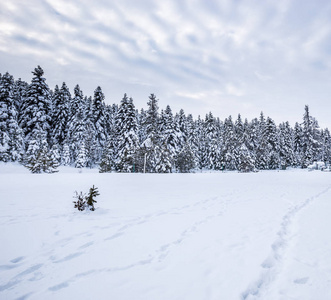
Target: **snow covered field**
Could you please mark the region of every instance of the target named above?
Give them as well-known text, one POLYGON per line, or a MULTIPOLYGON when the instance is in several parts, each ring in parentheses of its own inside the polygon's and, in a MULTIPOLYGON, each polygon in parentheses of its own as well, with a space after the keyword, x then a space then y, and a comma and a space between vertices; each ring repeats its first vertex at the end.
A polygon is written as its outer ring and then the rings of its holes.
POLYGON ((77 169, 63 168, 56 174, 31 174, 21 166, 0 164, 0 299, 89 299, 142 300, 267 299, 331 299, 331 173, 317 171, 309 172, 305 170, 273 171, 246 174, 232 173, 160 174, 99 174, 97 170, 88 170, 78 173, 77 169), (96 212, 80 212, 72 207, 74 190, 87 192, 93 184, 98 187, 101 195, 97 197, 96 212))

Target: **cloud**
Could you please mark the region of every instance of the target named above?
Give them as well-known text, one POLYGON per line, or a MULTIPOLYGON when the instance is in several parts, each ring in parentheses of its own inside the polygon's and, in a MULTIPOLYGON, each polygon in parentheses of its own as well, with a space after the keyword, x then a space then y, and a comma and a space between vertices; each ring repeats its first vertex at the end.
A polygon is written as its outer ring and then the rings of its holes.
MULTIPOLYGON (((72 89, 77 82, 87 94, 91 94, 96 86, 101 85, 110 103, 119 102, 125 91, 133 97, 137 107, 145 106, 149 93, 156 93, 163 105, 184 106, 185 111, 203 115, 213 108, 214 115, 224 117, 238 112, 241 106, 249 118, 258 115, 261 110, 274 112, 279 120, 293 120, 292 109, 302 110, 305 103, 310 103, 313 94, 317 112, 320 106, 331 110, 327 95, 331 94, 330 80, 331 74, 331 22, 330 18, 331 4, 327 0, 310 1, 288 0, 255 2, 251 1, 209 0, 182 1, 168 0, 163 1, 141 0, 88 1, 84 0, 35 0, 33 4, 22 0, 0 1, 0 60, 9 72, 17 69, 17 75, 28 74, 34 67, 32 63, 40 64, 49 72, 45 74, 51 88, 65 80, 72 89)), ((325 123, 329 122, 321 110, 325 123)))

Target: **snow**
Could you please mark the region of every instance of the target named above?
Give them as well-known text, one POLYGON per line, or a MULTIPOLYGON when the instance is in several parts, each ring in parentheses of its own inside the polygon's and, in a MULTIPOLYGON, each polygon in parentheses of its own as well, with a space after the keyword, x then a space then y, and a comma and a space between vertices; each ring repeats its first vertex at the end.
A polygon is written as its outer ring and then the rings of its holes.
POLYGON ((327 172, 301 170, 271 171, 244 174, 233 172, 224 172, 185 174, 130 174, 100 173, 95 169, 78 170, 70 167, 60 167, 60 172, 53 174, 32 174, 21 166, 13 164, 0 164, 0 197, 1 201, 0 220, 0 299, 131 299, 140 300, 198 299, 331 299, 331 241, 329 237, 331 202, 331 173, 327 172), (96 198, 96 211, 79 212, 73 208, 74 192, 86 192, 93 184, 99 188, 100 196, 96 198))

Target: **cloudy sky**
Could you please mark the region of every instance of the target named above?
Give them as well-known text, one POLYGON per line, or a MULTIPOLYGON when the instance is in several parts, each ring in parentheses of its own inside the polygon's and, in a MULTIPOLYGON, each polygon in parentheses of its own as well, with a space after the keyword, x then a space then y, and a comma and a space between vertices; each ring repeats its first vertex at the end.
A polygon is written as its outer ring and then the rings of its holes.
POLYGON ((210 111, 223 120, 231 114, 235 119, 238 113, 250 120, 262 111, 274 119, 277 123, 288 120, 293 126, 295 121, 301 121, 305 104, 309 104, 311 114, 316 117, 322 127, 331 127, 331 0, 199 0, 159 0, 28 0, 0 0, 0 74, 8 71, 16 77, 31 82, 31 72, 38 64, 44 69, 47 82, 51 88, 65 81, 71 90, 78 82, 85 95, 92 95, 95 88, 100 84, 105 94, 107 103, 119 103, 125 92, 132 97, 137 108, 145 108, 150 93, 156 93, 161 109, 169 103, 174 112, 182 108, 185 112, 203 116, 210 111))

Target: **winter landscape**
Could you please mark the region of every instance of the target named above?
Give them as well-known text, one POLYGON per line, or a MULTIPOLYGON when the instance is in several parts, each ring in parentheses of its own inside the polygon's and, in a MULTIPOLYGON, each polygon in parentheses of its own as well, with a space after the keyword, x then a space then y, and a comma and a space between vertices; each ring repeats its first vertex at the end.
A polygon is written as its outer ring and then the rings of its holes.
POLYGON ((188 0, 112 0, 35 0, 31 1, 11 0, 0 3, 0 300, 114 300, 331 300, 331 294, 331 171, 331 100, 331 2, 322 0, 309 1, 291 0, 278 1, 188 0))
POLYGON ((97 169, 85 169, 80 173, 74 168, 61 167, 58 173, 33 175, 21 165, 2 163, 0 167, 1 221, 0 242, 0 299, 198 299, 331 299, 331 244, 328 232, 330 227, 331 172, 312 171, 294 169, 283 171, 263 171, 256 173, 219 172, 180 174, 132 174, 98 173, 97 169), (86 192, 93 184, 99 188, 100 196, 96 197, 95 211, 79 211, 73 208, 74 190, 86 192))

